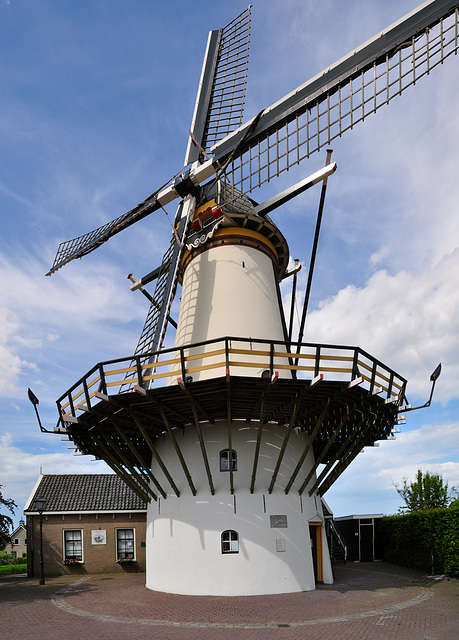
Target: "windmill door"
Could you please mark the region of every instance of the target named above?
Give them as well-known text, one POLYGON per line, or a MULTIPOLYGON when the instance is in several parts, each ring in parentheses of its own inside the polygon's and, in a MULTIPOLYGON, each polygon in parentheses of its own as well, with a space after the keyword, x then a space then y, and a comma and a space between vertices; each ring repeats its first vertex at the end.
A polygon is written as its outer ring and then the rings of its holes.
POLYGON ((373 519, 369 518, 370 519, 361 519, 359 523, 360 535, 360 562, 372 562, 374 559, 374 530, 373 519))
POLYGON ((322 547, 322 527, 320 523, 310 523, 309 526, 310 540, 311 550, 314 572, 315 582, 323 582, 323 570, 322 547))

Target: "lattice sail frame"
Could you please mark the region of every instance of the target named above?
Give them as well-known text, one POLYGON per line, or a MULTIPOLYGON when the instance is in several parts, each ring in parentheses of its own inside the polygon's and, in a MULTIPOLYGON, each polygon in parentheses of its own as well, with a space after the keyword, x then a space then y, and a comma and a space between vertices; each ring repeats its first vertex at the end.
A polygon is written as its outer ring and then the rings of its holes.
POLYGON ((203 148, 207 150, 228 135, 242 124, 247 77, 250 30, 250 7, 222 29, 216 70, 214 78, 211 97, 203 139, 203 148))
MULTIPOLYGON (((233 156, 225 172, 225 180, 244 193, 251 191, 298 164, 389 102, 440 64, 448 57, 458 52, 459 10, 455 8, 449 16, 441 19, 434 26, 429 27, 369 62, 365 60, 343 79, 338 74, 340 66, 347 62, 349 66, 359 50, 340 61, 264 111, 254 131, 236 153, 230 154, 237 143, 237 136, 233 136, 212 148, 216 159, 222 163, 229 156, 233 156)), ((363 50, 383 37, 384 32, 359 49, 363 50)), ((240 138, 244 132, 243 127, 238 133, 240 138)))
MULTIPOLYGON (((226 57, 220 57, 219 66, 215 60, 207 74, 209 84, 208 91, 214 90, 215 114, 208 93, 203 100, 199 92, 196 108, 199 112, 200 132, 196 131, 198 144, 209 144, 226 132, 230 133, 211 148, 213 158, 204 172, 204 163, 197 171, 207 180, 214 170, 227 174, 218 176, 243 193, 248 193, 307 158, 400 94, 458 50, 458 0, 433 0, 425 3, 362 46, 261 113, 253 120, 232 133, 228 132, 238 118, 242 118, 243 99, 236 101, 236 87, 243 84, 245 90, 250 20, 250 7, 222 30, 211 33, 219 34, 226 57), (223 85, 230 101, 235 102, 223 119, 223 85), (238 45, 230 43, 230 33, 239 36, 238 45), (202 125, 209 130, 204 142, 202 125), (213 117, 221 120, 220 125, 214 125, 213 117), (214 75, 219 79, 214 88, 214 75)), ((172 186, 163 186, 129 212, 83 236, 61 243, 49 275, 74 259, 87 255, 115 234, 170 202, 178 196, 172 186)), ((186 164, 200 152, 190 136, 186 164)), ((192 129, 196 122, 196 110, 192 129)))

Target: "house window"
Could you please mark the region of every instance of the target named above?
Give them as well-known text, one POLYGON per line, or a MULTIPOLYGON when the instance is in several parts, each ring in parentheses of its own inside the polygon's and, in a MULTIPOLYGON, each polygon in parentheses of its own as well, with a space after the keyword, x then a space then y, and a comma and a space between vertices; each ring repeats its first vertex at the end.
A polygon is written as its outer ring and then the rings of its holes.
MULTIPOLYGON (((220 471, 229 471, 230 467, 229 460, 230 460, 229 449, 225 449, 220 452, 220 471)), ((235 471, 237 470, 237 455, 236 451, 232 449, 231 451, 232 463, 232 470, 235 471)))
POLYGON ((20 538, 14 538, 13 544, 15 545, 19 545, 20 544, 19 539, 20 538))
POLYGON ((237 532, 233 530, 227 530, 222 533, 221 538, 221 545, 222 553, 239 553, 239 537, 237 532))
POLYGON ((17 553, 16 551, 12 551, 11 554, 14 558, 17 558, 17 553))
POLYGON ((82 530, 63 530, 64 540, 64 560, 74 560, 78 562, 83 562, 82 547, 82 530))
POLYGON ((117 559, 135 559, 134 529, 131 528, 127 529, 116 529, 116 545, 117 559))

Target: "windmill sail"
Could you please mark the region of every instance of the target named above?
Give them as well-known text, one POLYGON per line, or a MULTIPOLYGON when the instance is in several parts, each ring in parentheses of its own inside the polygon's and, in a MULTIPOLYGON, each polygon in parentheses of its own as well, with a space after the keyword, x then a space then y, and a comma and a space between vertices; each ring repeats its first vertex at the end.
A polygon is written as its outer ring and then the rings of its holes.
MULTIPOLYGON (((210 33, 186 156, 186 164, 193 163, 192 179, 196 185, 223 167, 225 176, 218 176, 241 193, 247 193, 271 180, 325 146, 400 94, 458 50, 459 12, 457 0, 430 0, 262 112, 254 119, 231 133, 232 129, 241 122, 246 82, 250 25, 250 7, 222 30, 210 33), (207 150, 214 157, 200 166, 202 150, 207 150)), ((90 253, 115 234, 175 199, 179 194, 172 186, 157 191, 129 212, 89 233, 60 244, 50 275, 72 260, 90 253)))
MULTIPOLYGON (((135 355, 156 351, 161 348, 165 330, 166 322, 161 323, 161 319, 169 314, 170 308, 177 284, 177 266, 182 248, 178 242, 182 242, 182 237, 178 240, 173 236, 169 247, 163 257, 153 296, 154 303, 151 304, 144 326, 135 351, 135 355)), ((180 236, 183 236, 183 229, 184 223, 182 220, 182 229, 179 229, 180 236)))
POLYGON ((79 237, 60 243, 52 266, 50 270, 46 275, 51 275, 72 260, 83 257, 96 249, 102 244, 121 231, 150 214, 161 206, 155 193, 131 210, 100 227, 79 237))
POLYGON ((397 96, 458 50, 458 0, 431 0, 409 14, 264 111, 251 132, 246 135, 250 122, 213 147, 214 161, 222 165, 228 163, 225 179, 244 194, 264 184, 325 146, 397 96))
MULTIPOLYGON (((250 15, 251 5, 246 10, 222 29, 210 32, 193 118, 191 133, 185 157, 185 165, 202 159, 201 149, 205 150, 226 136, 242 122, 247 74, 250 30, 250 15)), ((194 198, 190 197, 179 206, 186 208, 186 213, 182 215, 180 224, 168 250, 163 257, 162 265, 153 296, 154 302, 150 307, 136 350, 135 355, 158 351, 162 346, 167 326, 167 320, 176 290, 179 273, 179 263, 189 219, 191 218, 195 204, 194 198)))
POLYGON ((170 246, 164 254, 157 279, 152 302, 142 331, 134 355, 148 354, 160 350, 166 333, 167 323, 178 282, 180 260, 184 247, 184 240, 190 217, 194 211, 195 201, 194 197, 189 196, 180 204, 177 216, 180 220, 177 228, 171 240, 170 246))
POLYGON ((200 80, 196 102, 185 160, 185 166, 201 158, 201 149, 207 150, 242 124, 247 74, 249 49, 251 5, 247 9, 222 29, 210 32, 200 80))

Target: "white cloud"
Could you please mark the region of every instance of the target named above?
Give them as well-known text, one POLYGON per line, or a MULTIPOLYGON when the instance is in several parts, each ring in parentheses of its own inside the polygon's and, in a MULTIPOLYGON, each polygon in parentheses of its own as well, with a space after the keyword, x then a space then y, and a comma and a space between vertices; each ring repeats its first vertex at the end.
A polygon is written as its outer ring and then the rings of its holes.
POLYGON ((436 388, 437 399, 444 401, 459 397, 457 382, 459 375, 459 333, 457 319, 459 315, 459 248, 454 253, 443 258, 435 268, 427 267, 419 274, 402 271, 393 276, 384 271, 378 271, 361 288, 350 285, 339 291, 337 295, 320 303, 319 309, 310 313, 306 327, 306 337, 308 341, 354 345, 361 347, 409 380, 408 392, 425 396, 430 387, 429 376, 439 361, 443 362, 443 375, 436 388))
POLYGON ((384 245, 377 251, 371 254, 369 261, 371 268, 375 268, 380 265, 384 260, 390 253, 390 248, 388 245, 384 245))
POLYGON ((18 506, 14 519, 18 521, 26 502, 39 476, 41 469, 44 474, 60 474, 111 473, 111 469, 102 461, 91 462, 90 456, 76 456, 66 452, 64 443, 62 443, 62 452, 56 453, 49 453, 43 452, 33 453, 27 452, 15 443, 16 438, 10 433, 7 432, 0 436, 0 477, 4 496, 12 498, 18 506))
POLYGON ((17 353, 17 347, 14 343, 20 328, 20 322, 16 315, 6 307, 2 306, 0 310, 0 395, 8 396, 14 392, 18 377, 34 365, 23 358, 17 353))
POLYGON ((397 435, 396 441, 382 441, 379 447, 370 447, 365 449, 326 494, 325 498, 336 516, 357 513, 396 513, 403 502, 397 493, 394 484, 400 484, 403 478, 414 479, 418 470, 440 473, 450 487, 459 486, 459 462, 455 461, 459 453, 459 422, 453 422, 440 425, 425 425, 420 428, 397 435))
POLYGON ((142 325, 142 317, 148 307, 136 299, 133 305, 133 295, 124 284, 125 278, 116 264, 99 263, 99 275, 94 278, 94 264, 81 264, 79 269, 68 270, 52 280, 43 276, 44 266, 41 261, 30 259, 24 263, 17 264, 6 256, 0 254, 0 270, 2 274, 0 289, 3 304, 0 309, 0 396, 13 397, 21 393, 17 385, 22 376, 42 372, 46 362, 55 358, 55 366, 67 361, 67 352, 78 362, 80 357, 88 357, 83 367, 88 368, 96 362, 113 356, 115 343, 123 355, 131 353, 135 347, 137 335, 132 333, 130 323, 134 323, 139 331, 142 325))

